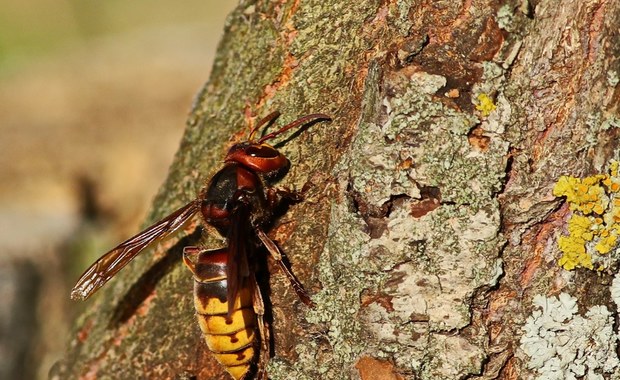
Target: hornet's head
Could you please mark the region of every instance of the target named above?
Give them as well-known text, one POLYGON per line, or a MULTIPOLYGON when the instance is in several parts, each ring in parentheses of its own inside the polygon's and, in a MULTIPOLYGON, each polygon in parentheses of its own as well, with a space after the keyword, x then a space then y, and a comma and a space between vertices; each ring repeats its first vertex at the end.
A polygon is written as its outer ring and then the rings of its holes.
POLYGON ((225 158, 225 162, 236 162, 248 168, 267 179, 274 180, 281 178, 287 173, 290 166, 290 161, 281 153, 269 144, 263 143, 244 142, 235 145, 230 148, 225 158))
POLYGON ((276 180, 282 178, 288 171, 290 167, 290 162, 285 156, 272 146, 264 142, 275 137, 292 128, 298 127, 319 120, 331 120, 330 117, 324 114, 313 114, 305 116, 294 121, 276 131, 261 137, 258 141, 254 142, 253 137, 260 127, 266 124, 270 124, 280 115, 277 110, 260 121, 255 128, 252 129, 248 141, 236 144, 230 148, 225 158, 224 162, 235 162, 240 164, 269 180, 276 180))

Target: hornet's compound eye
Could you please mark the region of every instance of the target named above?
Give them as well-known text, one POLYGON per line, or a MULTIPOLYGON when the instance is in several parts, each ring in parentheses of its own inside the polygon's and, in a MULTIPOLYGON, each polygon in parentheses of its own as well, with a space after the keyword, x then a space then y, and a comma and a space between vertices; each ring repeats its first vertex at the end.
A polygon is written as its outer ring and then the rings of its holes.
POLYGON ((276 158, 281 154, 277 150, 269 145, 265 144, 260 145, 251 145, 245 149, 246 154, 250 155, 251 157, 264 158, 276 158))
POLYGON ((260 174, 267 179, 274 179, 280 177, 288 171, 290 163, 286 157, 273 147, 267 144, 243 143, 234 146, 230 149, 225 159, 225 162, 236 162, 253 171, 260 174))

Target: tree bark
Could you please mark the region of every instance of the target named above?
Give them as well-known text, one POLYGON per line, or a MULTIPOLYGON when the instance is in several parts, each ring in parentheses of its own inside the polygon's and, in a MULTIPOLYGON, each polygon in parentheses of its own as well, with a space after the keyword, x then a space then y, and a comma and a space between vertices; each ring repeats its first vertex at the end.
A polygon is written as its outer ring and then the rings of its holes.
MULTIPOLYGON (((577 298, 581 314, 594 305, 612 306, 609 288, 612 271, 566 270, 560 267, 557 240, 564 233, 570 213, 561 198, 552 196, 552 188, 561 175, 581 176, 606 172, 606 164, 618 156, 618 103, 620 2, 590 1, 571 2, 337 1, 242 2, 229 19, 210 79, 196 100, 179 152, 148 220, 153 221, 191 200, 217 167, 228 146, 247 137, 248 124, 276 109, 282 113, 281 124, 314 111, 330 114, 334 122, 314 125, 278 147, 293 162, 291 171, 279 186, 297 188, 311 184, 304 201, 292 207, 270 233, 288 255, 294 271, 312 294, 317 307, 309 309, 299 303, 283 275, 274 269, 269 279, 275 351, 269 366, 271 379, 520 379, 541 377, 545 368, 534 365, 522 339, 535 295, 548 297, 565 293, 577 298)), ((194 222, 184 238, 169 239, 150 254, 142 254, 103 289, 78 322, 68 353, 52 372, 52 378, 170 378, 227 379, 204 345, 192 311, 191 276, 179 261, 181 248, 201 240, 194 222)), ((619 373, 616 366, 603 369, 591 364, 589 369, 606 377, 619 373)), ((611 350, 602 354, 616 357, 614 335, 611 350)))

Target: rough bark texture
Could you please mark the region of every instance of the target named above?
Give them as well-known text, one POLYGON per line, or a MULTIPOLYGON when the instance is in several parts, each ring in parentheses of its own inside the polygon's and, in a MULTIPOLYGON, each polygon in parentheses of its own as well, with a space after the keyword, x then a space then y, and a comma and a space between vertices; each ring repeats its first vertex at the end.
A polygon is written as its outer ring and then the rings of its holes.
MULTIPOLYGON (((519 379, 540 377, 542 369, 532 365, 519 342, 535 295, 572 294, 584 305, 611 305, 608 289, 610 274, 583 270, 569 273, 556 264, 560 254, 556 242, 564 227, 569 210, 550 192, 560 174, 580 175, 604 172, 607 161, 618 157, 617 140, 619 2, 591 1, 489 2, 475 1, 353 1, 243 2, 230 17, 211 78, 197 100, 175 162, 149 219, 154 220, 191 199, 214 171, 227 146, 246 137, 249 122, 276 109, 283 113, 282 123, 313 111, 331 114, 334 122, 312 126, 280 146, 294 165, 281 186, 301 188, 306 182, 312 184, 305 201, 291 208, 271 233, 288 255, 297 274, 313 295, 317 306, 311 310, 299 304, 283 276, 275 270, 270 280, 275 350, 269 369, 271 379, 519 379)), ((178 261, 182 247, 199 239, 190 225, 187 238, 165 242, 154 255, 144 254, 105 288, 81 318, 66 359, 54 369, 57 378, 226 378, 203 344, 193 315, 190 274, 178 261)), ((618 371, 613 365, 595 373, 609 375, 618 371)))

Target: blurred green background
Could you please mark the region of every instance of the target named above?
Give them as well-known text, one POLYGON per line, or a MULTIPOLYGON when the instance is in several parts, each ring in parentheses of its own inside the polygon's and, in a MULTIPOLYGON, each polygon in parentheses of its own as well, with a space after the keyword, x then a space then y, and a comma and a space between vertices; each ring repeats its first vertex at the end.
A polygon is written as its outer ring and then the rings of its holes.
POLYGON ((82 305, 68 300, 69 290, 81 272, 97 257, 119 241, 137 231, 153 196, 164 179, 182 133, 193 99, 208 78, 216 46, 221 36, 226 16, 237 3, 230 1, 96 1, 4 0, 0 12, 0 298, 0 379, 46 379, 50 367, 61 357, 71 332, 71 322, 82 305))
POLYGON ((93 39, 112 36, 119 37, 124 34, 143 30, 169 28, 185 28, 193 25, 203 32, 203 37, 217 40, 226 14, 233 8, 236 2, 208 0, 204 1, 188 0, 181 3, 164 0, 140 1, 120 1, 76 0, 72 1, 50 0, 13 1, 4 0, 0 17, 0 67, 3 71, 17 67, 30 61, 57 54, 63 49, 73 49, 77 46, 89 44, 93 39))

